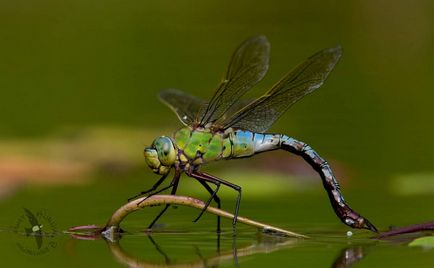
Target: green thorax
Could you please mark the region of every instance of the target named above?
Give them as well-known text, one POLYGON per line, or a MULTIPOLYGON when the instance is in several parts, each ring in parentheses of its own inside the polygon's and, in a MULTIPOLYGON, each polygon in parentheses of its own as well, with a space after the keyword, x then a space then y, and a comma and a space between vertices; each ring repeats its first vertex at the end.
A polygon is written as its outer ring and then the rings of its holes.
POLYGON ((189 127, 184 127, 176 132, 174 135, 174 140, 178 150, 179 161, 182 163, 191 163, 197 165, 202 164, 221 159, 230 157, 231 153, 231 142, 229 137, 225 138, 223 133, 212 133, 208 128, 199 128, 193 129, 189 127))

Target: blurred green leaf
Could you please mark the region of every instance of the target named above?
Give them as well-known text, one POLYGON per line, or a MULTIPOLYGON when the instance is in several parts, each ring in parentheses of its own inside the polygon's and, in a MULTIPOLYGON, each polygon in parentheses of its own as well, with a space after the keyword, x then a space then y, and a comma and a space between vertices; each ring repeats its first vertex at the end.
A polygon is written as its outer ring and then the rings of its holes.
POLYGON ((401 175, 391 180, 390 184, 390 188, 393 193, 400 195, 413 195, 434 194, 434 174, 430 173, 415 173, 413 174, 401 175))
POLYGON ((413 247, 417 246, 430 249, 434 248, 434 236, 430 236, 426 237, 421 237, 416 239, 409 243, 409 246, 413 247))

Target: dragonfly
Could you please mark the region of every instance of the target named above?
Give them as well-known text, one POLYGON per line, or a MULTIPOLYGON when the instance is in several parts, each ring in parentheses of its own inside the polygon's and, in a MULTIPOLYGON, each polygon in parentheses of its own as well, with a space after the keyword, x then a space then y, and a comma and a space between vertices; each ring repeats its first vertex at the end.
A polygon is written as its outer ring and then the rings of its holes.
MULTIPOLYGON (((342 51, 340 46, 324 49, 314 54, 293 69, 262 96, 250 102, 243 101, 242 96, 265 77, 269 65, 270 43, 264 35, 258 35, 250 38, 241 43, 232 56, 227 70, 221 82, 209 101, 205 100, 176 89, 167 89, 160 92, 159 97, 161 101, 174 111, 184 126, 175 132, 171 137, 163 136, 156 138, 150 147, 144 149, 145 163, 157 174, 162 176, 150 189, 141 192, 129 200, 146 195, 151 196, 171 188, 171 194, 176 195, 181 175, 184 174, 196 180, 209 192, 210 196, 201 212, 195 221, 199 219, 213 200, 221 207, 221 201, 217 194, 222 185, 238 191, 233 222, 235 228, 241 200, 242 187, 226 180, 201 171, 201 166, 216 161, 250 157, 260 153, 281 149, 301 157, 319 174, 334 212, 343 223, 353 228, 366 229, 377 232, 376 228, 373 224, 350 207, 345 201, 338 182, 328 162, 305 143, 283 134, 275 134, 266 132, 280 116, 290 107, 305 96, 320 88, 341 57, 342 51), (174 170, 173 178, 168 186, 159 189, 172 170, 174 170)), ((170 206, 168 203, 148 227, 151 228, 170 206)), ((220 232, 220 219, 217 228, 220 232)))

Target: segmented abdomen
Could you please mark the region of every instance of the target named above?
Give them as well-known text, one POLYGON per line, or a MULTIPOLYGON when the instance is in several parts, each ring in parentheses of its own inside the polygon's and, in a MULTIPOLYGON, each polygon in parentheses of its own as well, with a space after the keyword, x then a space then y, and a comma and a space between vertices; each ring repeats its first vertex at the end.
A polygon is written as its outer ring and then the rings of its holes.
POLYGON ((257 153, 273 150, 280 148, 280 143, 283 136, 279 134, 266 134, 250 132, 251 131, 236 130, 230 134, 228 138, 231 140, 232 146, 232 151, 231 158, 247 157, 257 153))
POLYGON ((328 194, 332 206, 337 216, 346 224, 354 228, 362 228, 369 229, 376 232, 376 228, 370 222, 348 206, 345 202, 341 192, 340 187, 328 163, 315 152, 311 147, 306 144, 288 136, 279 134, 267 134, 255 133, 248 131, 238 130, 230 133, 228 138, 232 145, 232 152, 229 158, 247 157, 257 153, 278 149, 282 149, 293 153, 302 157, 320 174, 324 187, 328 194))

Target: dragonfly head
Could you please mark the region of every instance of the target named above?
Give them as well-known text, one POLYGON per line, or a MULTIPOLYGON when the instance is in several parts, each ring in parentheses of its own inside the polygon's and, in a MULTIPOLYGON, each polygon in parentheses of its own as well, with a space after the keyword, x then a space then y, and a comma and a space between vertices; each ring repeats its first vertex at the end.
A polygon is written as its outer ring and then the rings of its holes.
POLYGON ((145 160, 149 167, 157 174, 164 175, 168 174, 176 159, 176 150, 174 145, 171 139, 164 136, 162 136, 154 140, 154 141, 150 147, 145 148, 144 153, 145 160))

